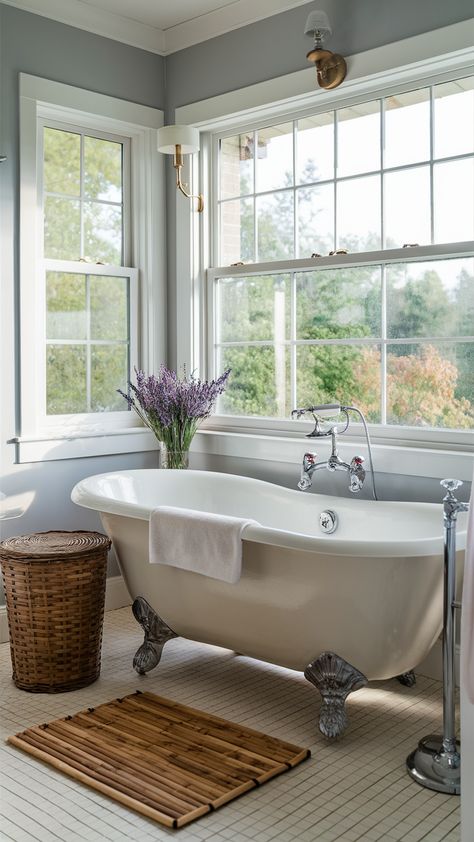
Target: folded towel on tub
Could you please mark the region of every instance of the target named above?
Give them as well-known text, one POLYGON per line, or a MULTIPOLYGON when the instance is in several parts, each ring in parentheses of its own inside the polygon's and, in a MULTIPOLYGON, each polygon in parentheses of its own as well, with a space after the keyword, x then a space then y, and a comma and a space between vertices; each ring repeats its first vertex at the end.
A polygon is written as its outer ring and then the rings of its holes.
POLYGON ((241 575, 242 551, 242 534, 247 526, 257 523, 253 520, 180 508, 162 506, 151 512, 149 528, 149 557, 150 563, 164 564, 198 573, 230 583, 238 582, 241 575))

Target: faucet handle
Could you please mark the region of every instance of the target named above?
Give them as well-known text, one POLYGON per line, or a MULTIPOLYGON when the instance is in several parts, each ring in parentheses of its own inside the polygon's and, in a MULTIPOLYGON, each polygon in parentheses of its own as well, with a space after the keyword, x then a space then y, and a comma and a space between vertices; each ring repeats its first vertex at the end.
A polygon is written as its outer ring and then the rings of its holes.
POLYGON ((440 485, 446 489, 448 495, 453 495, 456 490, 463 485, 463 482, 457 479, 448 478, 440 481, 440 485))
POLYGON ((349 490, 353 493, 358 493, 362 487, 367 473, 363 467, 364 461, 364 457, 357 455, 352 458, 349 469, 350 481, 349 490))

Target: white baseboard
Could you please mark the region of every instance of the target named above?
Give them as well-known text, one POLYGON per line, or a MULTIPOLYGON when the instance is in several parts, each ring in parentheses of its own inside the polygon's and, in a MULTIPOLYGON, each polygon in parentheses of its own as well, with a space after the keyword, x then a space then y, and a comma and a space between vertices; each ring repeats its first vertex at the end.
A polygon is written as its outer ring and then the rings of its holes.
POLYGON ((106 589, 105 608, 106 611, 115 610, 130 605, 132 601, 122 576, 118 575, 107 579, 106 589))
MULTIPOLYGON (((131 599, 124 581, 121 576, 114 576, 107 579, 106 587, 105 610, 108 611, 115 610, 131 604, 131 599)), ((8 624, 6 606, 2 605, 0 608, 0 644, 8 642, 9 636, 8 624)))
POLYGON ((3 605, 0 608, 0 644, 3 643, 8 642, 9 638, 8 622, 7 618, 6 607, 7 606, 3 605))
MULTIPOLYGON (((414 669, 415 673, 431 678, 442 681, 443 677, 442 670, 442 644, 441 639, 438 639, 426 658, 414 669)), ((456 685, 459 686, 460 682, 460 645, 455 645, 455 675, 456 685)))

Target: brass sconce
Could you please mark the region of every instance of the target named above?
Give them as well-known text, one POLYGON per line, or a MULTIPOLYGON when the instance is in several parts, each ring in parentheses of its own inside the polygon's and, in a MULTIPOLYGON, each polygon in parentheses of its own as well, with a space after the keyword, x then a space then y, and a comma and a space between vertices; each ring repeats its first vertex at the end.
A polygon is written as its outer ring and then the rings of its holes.
POLYGON ((324 42, 330 38, 332 31, 327 15, 322 11, 314 11, 309 14, 305 28, 305 34, 314 38, 314 46, 307 55, 307 59, 315 64, 317 73, 317 78, 319 86, 325 89, 333 89, 340 85, 346 76, 347 66, 343 57, 322 48, 324 42))
POLYGON ((188 199, 197 199, 197 211, 202 213, 204 206, 203 194, 195 195, 188 193, 186 189, 187 185, 182 183, 181 176, 181 171, 184 164, 184 155, 198 152, 200 147, 199 136, 199 131, 194 127, 182 125, 170 125, 162 128, 158 129, 158 151, 165 154, 172 154, 174 157, 173 165, 176 171, 176 186, 188 199))

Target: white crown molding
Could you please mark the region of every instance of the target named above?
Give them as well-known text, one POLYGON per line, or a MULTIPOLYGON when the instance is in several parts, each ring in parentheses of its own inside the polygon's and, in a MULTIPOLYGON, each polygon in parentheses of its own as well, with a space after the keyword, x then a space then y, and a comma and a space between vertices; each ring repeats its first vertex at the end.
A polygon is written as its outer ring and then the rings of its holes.
POLYGON ((0 0, 4 4, 29 12, 139 48, 164 56, 221 35, 238 28, 305 4, 312 0, 237 0, 229 5, 199 16, 164 30, 114 13, 102 10, 80 0, 0 0))
POLYGON ((1 0, 1 2, 19 9, 39 15, 131 46, 162 55, 165 51, 165 38, 162 30, 119 15, 101 10, 79 0, 1 0))
POLYGON ((169 28, 165 30, 165 54, 170 54, 242 27, 311 2, 311 0, 239 0, 229 5, 169 28))

